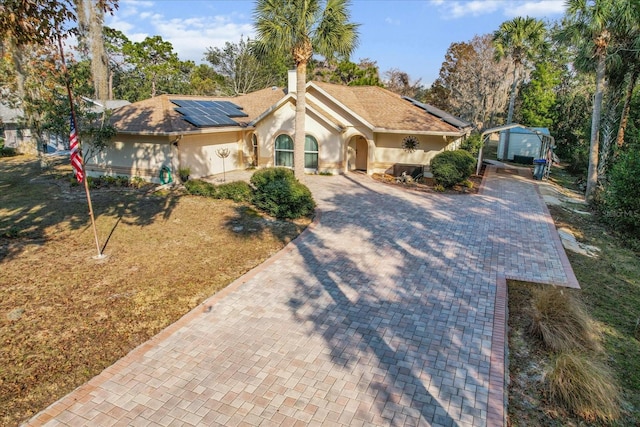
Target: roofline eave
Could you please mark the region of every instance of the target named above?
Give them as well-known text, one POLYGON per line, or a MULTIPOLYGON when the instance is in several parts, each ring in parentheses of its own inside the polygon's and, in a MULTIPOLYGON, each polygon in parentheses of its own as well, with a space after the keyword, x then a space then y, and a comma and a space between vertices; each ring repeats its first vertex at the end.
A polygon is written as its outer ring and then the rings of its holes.
POLYGON ((191 135, 219 133, 245 131, 249 129, 253 129, 253 126, 248 125, 246 126, 233 126, 217 127, 198 130, 190 131, 178 131, 164 132, 142 131, 125 131, 117 130, 115 134, 131 135, 154 136, 165 136, 172 137, 170 136, 191 135))
POLYGON ((392 129, 376 127, 372 130, 377 133, 407 134, 410 133, 410 134, 430 136, 452 136, 461 137, 467 135, 471 132, 471 129, 458 131, 459 132, 437 131, 430 131, 412 130, 392 129))

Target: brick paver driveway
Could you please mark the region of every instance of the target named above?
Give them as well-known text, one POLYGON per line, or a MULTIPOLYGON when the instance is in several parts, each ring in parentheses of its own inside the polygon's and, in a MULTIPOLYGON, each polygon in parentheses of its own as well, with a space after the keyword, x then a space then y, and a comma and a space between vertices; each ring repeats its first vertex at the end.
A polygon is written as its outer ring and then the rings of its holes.
POLYGON ((32 419, 31 424, 70 425, 374 425, 492 426, 504 424, 505 277, 577 286, 547 212, 530 179, 491 168, 480 196, 424 194, 382 185, 362 175, 307 178, 321 211, 319 220, 287 248, 83 386, 32 419))

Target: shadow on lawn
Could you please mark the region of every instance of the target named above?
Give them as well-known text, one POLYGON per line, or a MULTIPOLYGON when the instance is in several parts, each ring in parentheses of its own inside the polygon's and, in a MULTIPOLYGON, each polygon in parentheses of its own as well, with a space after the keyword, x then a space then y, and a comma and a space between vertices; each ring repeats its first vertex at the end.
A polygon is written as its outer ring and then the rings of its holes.
MULTIPOLYGON (((335 178, 339 191, 314 195, 323 209, 319 229, 329 228, 329 233, 313 232, 296 245, 308 270, 308 276, 297 278, 297 292, 289 301, 290 310, 302 321, 311 321, 315 331, 329 344, 331 361, 348 372, 363 371, 357 386, 359 391, 373 397, 375 413, 392 425, 403 425, 403 417, 411 417, 413 422, 454 426, 459 419, 486 418, 488 407, 491 335, 493 324, 496 273, 483 257, 485 248, 494 244, 488 239, 474 239, 479 233, 471 233, 473 227, 489 228, 491 204, 486 197, 433 195, 404 197, 402 192, 347 176, 335 178), (352 249, 342 252, 332 239, 347 239, 352 249)), ((359 408, 359 419, 374 421, 365 408, 359 408)))
MULTIPOLYGON (((7 261, 21 253, 27 245, 43 245, 55 235, 76 230, 85 230, 91 227, 86 196, 83 186, 72 186, 70 180, 70 167, 66 158, 51 160, 47 171, 41 168, 39 159, 25 156, 0 159, 0 208, 4 211, 0 219, 0 263, 7 261)), ((141 226, 145 226, 169 217, 180 197, 173 195, 162 196, 148 195, 140 191, 127 188, 117 189, 91 189, 91 197, 99 233, 103 239, 108 238, 120 222, 141 226), (106 226, 102 220, 106 217, 112 217, 117 219, 114 226, 106 226)))

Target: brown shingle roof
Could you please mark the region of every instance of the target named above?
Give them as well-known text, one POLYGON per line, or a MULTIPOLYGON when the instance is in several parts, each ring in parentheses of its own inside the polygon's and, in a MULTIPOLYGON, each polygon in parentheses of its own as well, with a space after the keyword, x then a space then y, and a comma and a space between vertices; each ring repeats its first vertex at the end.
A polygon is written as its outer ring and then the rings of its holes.
POLYGON ((111 119, 111 123, 119 132, 139 134, 173 134, 193 132, 207 132, 219 130, 221 128, 199 128, 189 123, 183 119, 181 114, 174 110, 178 106, 174 104, 170 100, 210 100, 229 101, 241 107, 248 116, 234 119, 241 128, 245 126, 282 98, 285 94, 282 89, 267 88, 248 94, 235 97, 212 97, 181 95, 162 95, 125 106, 114 110, 111 119))
POLYGON ((461 130, 445 122, 411 103, 393 92, 377 86, 345 86, 322 82, 312 82, 318 87, 366 121, 376 129, 381 129, 399 131, 419 131, 445 133, 460 134, 461 130))
MULTIPOLYGON (((113 111, 111 122, 119 132, 139 134, 176 134, 194 132, 215 132, 222 128, 199 128, 184 120, 181 114, 174 110, 177 106, 170 100, 226 100, 242 107, 248 117, 234 118, 239 127, 245 127, 262 115, 285 96, 285 92, 280 88, 269 88, 236 97, 211 97, 180 95, 162 95, 125 106, 113 111)), ((420 108, 398 95, 383 88, 374 86, 345 86, 322 82, 311 83, 319 88, 371 125, 376 130, 426 132, 459 135, 462 131, 420 108)))

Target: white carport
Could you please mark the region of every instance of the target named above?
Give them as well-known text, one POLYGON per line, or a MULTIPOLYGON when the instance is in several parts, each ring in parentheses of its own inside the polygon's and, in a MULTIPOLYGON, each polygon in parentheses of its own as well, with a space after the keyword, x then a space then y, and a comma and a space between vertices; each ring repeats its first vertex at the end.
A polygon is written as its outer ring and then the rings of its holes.
POLYGON ((481 145, 478 153, 477 168, 476 173, 479 174, 481 170, 483 159, 483 151, 485 142, 491 134, 496 133, 515 128, 520 128, 528 130, 539 137, 541 141, 541 146, 537 158, 539 158, 547 160, 547 165, 544 176, 548 176, 550 161, 552 158, 552 151, 555 145, 555 140, 551 135, 546 135, 538 130, 521 124, 514 123, 510 124, 488 129, 481 133, 481 145))

